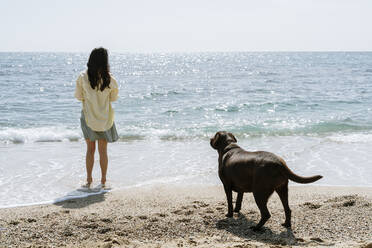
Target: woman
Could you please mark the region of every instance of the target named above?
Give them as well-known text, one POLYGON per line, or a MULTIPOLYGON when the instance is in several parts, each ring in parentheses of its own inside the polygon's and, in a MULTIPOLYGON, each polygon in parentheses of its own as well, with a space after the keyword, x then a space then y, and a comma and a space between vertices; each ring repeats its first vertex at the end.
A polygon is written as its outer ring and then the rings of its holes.
POLYGON ((114 122, 114 110, 112 109, 111 102, 117 100, 118 96, 118 85, 116 81, 111 75, 109 70, 108 55, 107 50, 103 48, 96 48, 91 53, 87 64, 88 69, 80 74, 76 82, 75 97, 82 102, 82 109, 80 121, 83 134, 87 145, 86 160, 87 182, 83 187, 90 188, 92 183, 92 173, 94 162, 94 157, 96 145, 96 141, 98 141, 98 149, 100 158, 101 176, 101 188, 106 188, 106 176, 108 164, 107 145, 108 142, 114 142, 118 140, 118 136, 114 122))

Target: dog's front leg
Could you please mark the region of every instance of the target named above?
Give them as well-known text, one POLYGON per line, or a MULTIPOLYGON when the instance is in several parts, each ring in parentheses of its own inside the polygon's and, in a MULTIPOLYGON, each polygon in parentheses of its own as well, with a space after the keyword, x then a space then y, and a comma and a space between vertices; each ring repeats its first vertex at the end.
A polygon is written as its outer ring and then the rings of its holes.
POLYGON ((228 214, 227 212, 226 217, 233 217, 233 211, 232 194, 232 190, 231 186, 227 185, 224 185, 224 189, 226 194, 228 206, 228 214))

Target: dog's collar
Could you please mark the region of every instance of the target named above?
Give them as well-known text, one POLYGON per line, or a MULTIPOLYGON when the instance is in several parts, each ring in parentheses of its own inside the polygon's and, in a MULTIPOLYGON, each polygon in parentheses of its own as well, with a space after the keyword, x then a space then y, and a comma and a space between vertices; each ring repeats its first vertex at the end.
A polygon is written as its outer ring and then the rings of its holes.
POLYGON ((231 150, 236 148, 240 148, 236 143, 232 143, 228 145, 223 149, 223 154, 224 154, 231 150))

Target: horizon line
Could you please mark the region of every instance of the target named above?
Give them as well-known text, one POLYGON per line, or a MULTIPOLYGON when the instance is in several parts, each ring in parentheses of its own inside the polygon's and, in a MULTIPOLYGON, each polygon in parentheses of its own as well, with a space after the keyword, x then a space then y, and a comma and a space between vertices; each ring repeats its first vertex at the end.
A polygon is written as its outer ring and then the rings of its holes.
MULTIPOLYGON (((346 52, 344 53, 372 52, 372 50, 236 50, 228 51, 218 50, 214 51, 210 50, 204 51, 123 51, 113 50, 107 49, 111 53, 122 53, 145 54, 159 54, 182 53, 271 53, 319 53, 326 52, 331 53, 346 52)), ((0 50, 0 53, 88 53, 92 51, 87 51, 59 51, 37 50, 23 50, 25 51, 19 50, 0 50)))

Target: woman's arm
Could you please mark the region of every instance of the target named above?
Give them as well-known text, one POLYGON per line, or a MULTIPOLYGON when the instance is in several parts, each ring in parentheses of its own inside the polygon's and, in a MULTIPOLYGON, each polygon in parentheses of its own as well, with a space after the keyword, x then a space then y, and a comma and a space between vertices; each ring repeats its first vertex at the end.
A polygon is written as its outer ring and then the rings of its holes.
POLYGON ((111 76, 110 87, 111 91, 110 89, 110 101, 116 101, 118 98, 118 84, 116 80, 111 76))
POLYGON ((78 79, 76 81, 75 95, 74 93, 75 98, 79 100, 79 101, 83 101, 84 100, 82 84, 83 80, 82 75, 79 75, 78 79))

